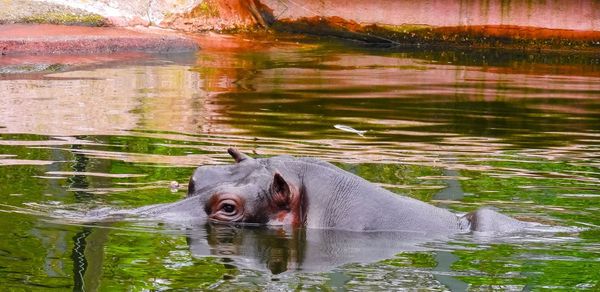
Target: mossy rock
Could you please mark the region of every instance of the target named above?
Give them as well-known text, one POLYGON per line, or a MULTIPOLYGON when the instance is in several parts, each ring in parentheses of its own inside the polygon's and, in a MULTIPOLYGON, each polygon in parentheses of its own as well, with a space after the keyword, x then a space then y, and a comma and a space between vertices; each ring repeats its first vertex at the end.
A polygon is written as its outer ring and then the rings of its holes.
POLYGON ((96 27, 103 26, 107 26, 108 22, 107 22, 106 18, 96 14, 78 14, 74 13, 52 12, 46 13, 33 15, 22 18, 22 22, 26 23, 47 24, 73 25, 92 26, 96 27))
POLYGON ((52 73, 65 71, 67 68, 67 66, 63 64, 32 64, 30 65, 18 65, 0 66, 0 74, 23 74, 44 73, 52 73))

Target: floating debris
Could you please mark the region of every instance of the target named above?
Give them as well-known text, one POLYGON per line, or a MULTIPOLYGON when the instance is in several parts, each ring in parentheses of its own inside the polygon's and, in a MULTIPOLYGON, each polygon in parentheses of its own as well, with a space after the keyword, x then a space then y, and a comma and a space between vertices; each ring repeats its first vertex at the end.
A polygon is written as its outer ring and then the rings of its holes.
POLYGON ((177 192, 180 185, 177 181, 171 181, 169 186, 172 193, 173 192, 177 192))
POLYGON ((357 134, 362 137, 364 137, 364 134, 368 131, 366 130, 358 130, 348 126, 339 124, 335 124, 337 125, 334 125, 334 128, 344 131, 353 133, 357 134))

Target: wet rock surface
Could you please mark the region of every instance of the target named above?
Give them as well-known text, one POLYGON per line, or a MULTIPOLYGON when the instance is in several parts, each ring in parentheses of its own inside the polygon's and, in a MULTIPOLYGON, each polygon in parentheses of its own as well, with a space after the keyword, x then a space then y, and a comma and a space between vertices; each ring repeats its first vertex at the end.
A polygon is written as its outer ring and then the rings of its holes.
POLYGON ((4 76, 18 74, 47 73, 63 71, 74 66, 79 66, 142 58, 148 58, 149 54, 164 53, 192 52, 198 49, 198 42, 169 30, 143 27, 124 28, 108 27, 116 24, 113 20, 95 13, 67 5, 63 5, 47 1, 3 0, 0 12, 0 74, 4 76))
POLYGON ((597 53, 600 49, 600 31, 584 31, 568 29, 554 29, 508 25, 453 26, 441 27, 426 25, 403 25, 395 26, 391 25, 371 24, 366 25, 339 17, 308 17, 296 19, 282 19, 275 22, 271 28, 279 32, 327 36, 358 41, 370 46, 389 48, 415 48, 490 49, 529 51, 573 51, 597 53))
POLYGON ((160 30, 140 29, 136 30, 121 28, 96 27, 67 26, 46 24, 32 25, 14 24, 0 26, 0 54, 4 56, 21 54, 36 55, 61 54, 81 54, 104 53, 131 51, 152 52, 161 53, 194 51, 199 47, 194 41, 172 32, 160 30))

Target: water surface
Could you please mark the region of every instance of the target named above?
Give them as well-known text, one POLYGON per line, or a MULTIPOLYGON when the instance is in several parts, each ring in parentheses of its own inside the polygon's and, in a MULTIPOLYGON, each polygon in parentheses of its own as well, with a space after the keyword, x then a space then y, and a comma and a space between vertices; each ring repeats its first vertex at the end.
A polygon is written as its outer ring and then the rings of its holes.
POLYGON ((600 285, 600 60, 595 56, 490 52, 420 51, 352 49, 346 44, 289 40, 254 41, 220 38, 196 55, 158 56, 149 59, 70 67, 60 72, 0 74, 0 287, 31 290, 155 290, 203 288, 239 290, 345 289, 382 290, 417 288, 436 290, 598 290, 600 285), (320 157, 397 193, 405 194, 460 213, 490 205, 511 216, 547 224, 585 228, 582 232, 515 234, 492 238, 467 233, 448 240, 424 239, 404 234, 353 234, 308 230, 278 230, 213 226, 174 226, 150 222, 120 222, 109 224, 79 224, 47 216, 53 210, 79 211, 97 207, 130 208, 149 204, 175 201, 185 196, 186 182, 197 165, 231 163, 225 149, 232 145, 258 158, 281 154, 320 157), (182 185, 176 193, 168 187, 173 180, 182 185), (361 136, 348 128, 366 132, 361 136))

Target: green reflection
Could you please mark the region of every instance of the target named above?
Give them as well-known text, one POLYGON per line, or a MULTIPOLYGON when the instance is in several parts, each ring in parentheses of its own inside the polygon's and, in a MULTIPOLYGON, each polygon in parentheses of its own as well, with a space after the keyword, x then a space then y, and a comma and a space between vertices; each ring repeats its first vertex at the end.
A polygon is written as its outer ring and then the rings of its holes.
POLYGON ((405 253, 407 252, 396 255, 393 259, 386 260, 381 262, 390 265, 400 267, 427 268, 434 268, 437 264, 434 254, 430 252, 426 252, 405 253))
POLYGON ((577 225, 582 223, 589 223, 596 226, 600 225, 600 217, 597 211, 600 207, 600 203, 597 199, 597 175, 593 175, 598 169, 592 166, 578 165, 562 161, 547 161, 534 158, 527 158, 524 162, 516 161, 507 157, 505 161, 500 160, 484 162, 479 164, 491 167, 486 173, 469 171, 462 171, 461 174, 472 179, 462 182, 462 186, 469 195, 463 201, 481 204, 490 201, 504 201, 510 204, 503 208, 505 212, 516 211, 512 203, 517 202, 526 202, 529 209, 534 207, 541 217, 561 218, 561 224, 570 225, 577 225))
POLYGON ((99 229, 94 232, 107 232, 108 234, 104 249, 104 263, 102 267, 103 276, 100 280, 100 289, 109 291, 116 289, 136 290, 157 289, 197 289, 206 288, 235 271, 227 268, 222 264, 211 258, 193 259, 189 253, 184 236, 172 236, 156 233, 131 232, 105 231, 99 229))
MULTIPOLYGON (((597 260, 598 254, 591 254, 579 251, 564 251, 553 249, 546 249, 543 244, 537 244, 535 248, 526 248, 504 244, 498 244, 482 250, 464 251, 453 252, 461 259, 453 265, 453 269, 459 271, 481 271, 482 275, 472 276, 461 276, 460 279, 470 284, 474 288, 498 288, 515 285, 541 288, 545 287, 553 289, 572 289, 576 287, 584 289, 594 289, 598 287, 599 274, 596 272, 600 265, 597 260)), ((566 249, 574 246, 565 246, 566 249)))

